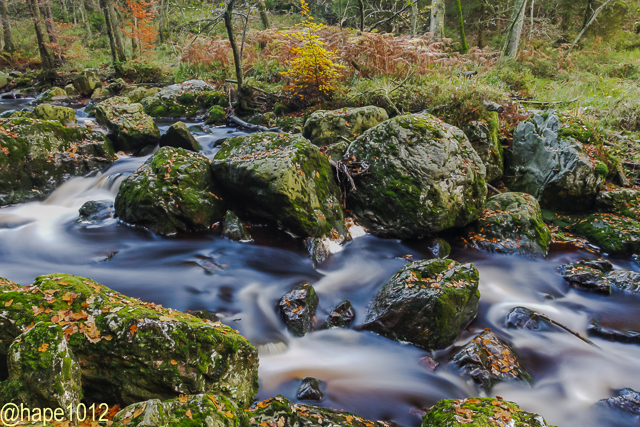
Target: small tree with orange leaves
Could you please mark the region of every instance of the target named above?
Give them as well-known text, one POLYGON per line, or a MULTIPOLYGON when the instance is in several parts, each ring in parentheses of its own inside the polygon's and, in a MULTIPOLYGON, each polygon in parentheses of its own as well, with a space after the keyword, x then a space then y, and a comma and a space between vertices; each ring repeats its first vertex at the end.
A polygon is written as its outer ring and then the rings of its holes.
POLYGON ((156 12, 150 7, 158 1, 156 0, 126 0, 127 8, 121 7, 121 9, 129 19, 125 19, 125 27, 122 31, 133 40, 138 47, 140 52, 153 48, 158 33, 152 22, 156 12))

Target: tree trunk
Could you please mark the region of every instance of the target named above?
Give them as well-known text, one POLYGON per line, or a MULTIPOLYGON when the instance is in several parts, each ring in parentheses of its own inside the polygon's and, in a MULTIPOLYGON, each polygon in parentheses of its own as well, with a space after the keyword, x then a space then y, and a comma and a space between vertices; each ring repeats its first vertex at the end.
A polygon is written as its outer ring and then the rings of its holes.
POLYGON ((13 42, 11 31, 11 24, 8 18, 8 13, 7 9, 6 0, 0 0, 0 18, 2 19, 2 23, 4 43, 4 51, 11 52, 15 51, 15 46, 13 42))
POLYGON ((581 31, 573 42, 570 46, 563 58, 566 58, 577 43, 589 27, 596 19, 600 12, 613 0, 606 0, 602 5, 595 10, 588 22, 584 26, 581 31))
POLYGON ((590 17, 592 16, 593 6, 593 0, 588 0, 588 2, 584 17, 582 28, 583 29, 586 27, 590 17))
POLYGON ((115 39, 112 22, 111 23, 111 18, 107 4, 107 0, 99 0, 100 7, 102 11, 105 18, 105 25, 107 30, 107 34, 109 39, 112 57, 112 61, 114 65, 118 62, 117 48, 116 46, 115 39))
POLYGON ((121 34, 119 22, 117 14, 114 7, 113 0, 106 0, 107 7, 109 12, 111 16, 111 22, 117 51, 118 61, 122 62, 126 62, 125 47, 124 49, 123 35, 121 34))
POLYGON ((517 57, 519 43, 522 32, 525 14, 526 4, 527 0, 516 0, 510 23, 508 35, 508 44, 505 52, 508 57, 513 58, 517 57))
POLYGON ((233 27, 232 19, 235 0, 229 0, 223 17, 229 40, 232 50, 234 61, 237 86, 237 100, 241 111, 250 111, 254 109, 249 105, 250 103, 251 91, 245 87, 243 78, 242 61, 241 53, 239 49, 233 27))
POLYGON ((484 48, 485 42, 484 43, 485 30, 485 26, 484 21, 486 9, 486 5, 485 1, 482 1, 480 10, 479 14, 478 33, 478 38, 477 45, 480 49, 484 48))
POLYGON ((459 17, 460 34, 461 42, 461 53, 466 54, 468 51, 468 46, 465 34, 464 27, 464 21, 463 17, 461 4, 461 0, 457 0, 457 5, 459 17))
POLYGON ((365 9, 364 0, 358 0, 359 4, 360 18, 360 31, 363 32, 364 32, 364 27, 365 9))
POLYGON ((267 30, 271 28, 271 27, 266 9, 265 5, 263 1, 264 0, 257 0, 258 4, 259 14, 262 25, 264 30, 267 30))
POLYGON ((33 20, 37 41, 39 51, 44 71, 48 80, 52 80, 53 78, 55 65, 53 57, 46 45, 44 32, 41 26, 41 18, 39 6, 36 0, 28 0, 30 10, 33 20))
POLYGON ((445 5, 443 0, 432 0, 432 4, 430 22, 430 31, 434 36, 436 38, 443 38, 444 36, 445 5))
POLYGON ((81 17, 82 20, 85 25, 85 26, 89 40, 90 39, 92 38, 92 33, 89 16, 85 5, 85 0, 79 0, 80 5, 79 9, 81 17))
POLYGON ((414 39, 417 35, 417 25, 418 11, 418 7, 417 0, 412 0, 412 4, 411 23, 411 35, 414 39))
POLYGON ((567 36, 569 31, 573 15, 573 6, 574 0, 564 0, 562 3, 562 9, 560 13, 561 17, 561 24, 562 40, 568 40, 567 36))
POLYGON ((535 0, 531 0, 531 4, 530 23, 529 36, 529 40, 532 40, 533 35, 534 19, 534 10, 535 0))

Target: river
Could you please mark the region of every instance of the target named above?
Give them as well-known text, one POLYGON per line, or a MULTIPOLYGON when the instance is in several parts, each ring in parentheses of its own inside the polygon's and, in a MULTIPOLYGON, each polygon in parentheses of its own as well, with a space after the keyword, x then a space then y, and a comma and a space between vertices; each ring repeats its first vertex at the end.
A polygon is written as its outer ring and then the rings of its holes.
MULTIPOLYGON (((243 333, 260 351, 260 400, 280 393, 294 401, 300 377, 312 376, 322 380, 325 398, 319 405, 351 411, 367 418, 390 420, 407 427, 420 425, 420 418, 412 408, 427 408, 440 399, 481 395, 478 389, 447 368, 447 360, 461 346, 486 327, 514 346, 535 381, 532 386, 514 383, 498 384, 490 393, 519 403, 523 409, 543 415, 551 424, 564 427, 629 426, 638 419, 593 409, 594 402, 614 395, 614 390, 626 387, 640 389, 640 346, 592 338, 600 350, 561 330, 534 331, 505 329, 504 318, 511 308, 521 305, 543 313, 585 336, 591 317, 599 317, 606 326, 637 329, 640 322, 640 296, 617 293, 607 296, 572 290, 555 271, 561 263, 597 256, 587 251, 553 247, 546 260, 529 260, 454 247, 451 258, 461 262, 472 262, 480 272, 481 301, 478 315, 452 348, 431 354, 440 364, 433 373, 418 362, 427 353, 409 345, 394 342, 371 333, 339 329, 313 332, 302 338, 291 338, 275 310, 277 300, 299 282, 307 281, 314 285, 320 299, 318 317, 321 321, 338 301, 349 299, 356 309, 356 325, 363 321, 368 305, 378 290, 406 261, 401 256, 412 253, 414 260, 433 257, 426 242, 383 239, 368 235, 353 240, 316 270, 300 240, 271 227, 251 226, 254 244, 238 243, 210 233, 160 237, 109 219, 96 224, 77 223, 78 210, 85 201, 115 199, 120 182, 147 158, 124 156, 97 176, 74 178, 61 186, 45 200, 0 208, 0 275, 26 286, 40 274, 67 273, 91 278, 129 296, 184 311, 204 309, 224 315, 223 321, 243 333)), ((212 142, 234 131, 228 128, 215 128, 212 133, 197 132, 197 138, 210 158, 216 152, 212 142)), ((632 260, 609 258, 615 267, 640 271, 640 266, 632 260)), ((27 100, 0 101, 0 112, 27 106, 27 100)), ((172 122, 158 122, 163 133, 172 122)), ((79 121, 88 120, 82 110, 78 110, 79 121)))

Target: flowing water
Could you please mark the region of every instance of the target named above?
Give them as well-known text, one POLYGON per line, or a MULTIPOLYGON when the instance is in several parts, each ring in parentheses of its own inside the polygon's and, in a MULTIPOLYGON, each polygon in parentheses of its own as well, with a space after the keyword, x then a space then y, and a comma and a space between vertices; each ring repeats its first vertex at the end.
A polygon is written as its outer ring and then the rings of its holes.
MULTIPOLYGON (((477 388, 459 377, 446 363, 454 352, 487 327, 512 344, 536 382, 531 386, 513 383, 496 385, 490 393, 519 403, 523 409, 542 414, 551 424, 567 427, 628 426, 639 420, 592 407, 595 402, 613 395, 616 389, 630 387, 640 390, 640 346, 593 339, 598 349, 559 329, 536 331, 505 329, 503 320, 511 308, 521 305, 543 313, 585 336, 591 317, 599 317, 606 326, 623 328, 640 324, 640 297, 619 293, 607 296, 572 290, 555 271, 561 263, 597 256, 582 250, 553 249, 546 260, 531 260, 455 248, 450 258, 463 262, 473 262, 480 272, 481 301, 478 315, 452 348, 429 354, 410 345, 393 342, 372 333, 338 329, 313 332, 302 338, 292 338, 274 310, 278 299, 302 280, 313 284, 320 298, 318 317, 321 321, 336 303, 348 298, 356 309, 356 325, 363 321, 368 305, 378 290, 406 261, 401 256, 411 253, 415 259, 432 257, 426 242, 382 239, 368 235, 353 240, 316 270, 300 241, 272 227, 251 226, 255 244, 235 243, 212 233, 160 237, 109 219, 96 224, 77 223, 78 209, 88 200, 114 200, 122 178, 134 171, 147 157, 122 157, 112 167, 95 176, 70 179, 44 201, 0 208, 0 276, 28 285, 38 275, 60 272, 89 277, 124 294, 183 311, 205 309, 224 315, 223 321, 241 332, 260 349, 260 399, 280 393, 294 401, 299 379, 309 375, 322 380, 325 398, 320 405, 353 412, 371 419, 391 420, 407 427, 421 424, 417 408, 427 408, 440 399, 482 395, 477 388), (418 362, 428 354, 441 363, 433 373, 418 362)), ((196 133, 208 156, 215 154, 214 141, 227 136, 232 129, 215 127, 211 133, 196 133)), ((616 267, 640 271, 640 266, 630 259, 610 259, 616 267)), ((0 111, 25 107, 27 100, 1 101, 0 111)), ((90 120, 79 110, 79 121, 90 120)), ((158 122, 163 131, 172 123, 158 122)))

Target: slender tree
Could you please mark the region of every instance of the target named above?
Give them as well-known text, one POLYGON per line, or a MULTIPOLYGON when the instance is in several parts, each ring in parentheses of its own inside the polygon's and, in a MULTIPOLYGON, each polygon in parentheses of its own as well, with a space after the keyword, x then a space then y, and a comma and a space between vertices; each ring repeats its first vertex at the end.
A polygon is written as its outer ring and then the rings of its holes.
POLYGON ((457 4, 459 19, 460 32, 461 44, 461 53, 466 54, 468 51, 468 46, 465 34, 464 25, 464 21, 462 11, 461 0, 457 0, 457 4))
POLYGON ((271 27, 265 5, 263 0, 257 0, 259 12, 260 19, 264 30, 268 30, 271 27))
POLYGON ((443 38, 444 36, 445 7, 444 0, 432 0, 431 14, 430 23, 430 32, 434 34, 434 37, 439 38, 443 38))
POLYGON ((597 17, 600 13, 612 0, 607 0, 595 10, 588 21, 583 27, 581 31, 576 38, 572 43, 564 56, 566 58, 574 47, 578 42, 582 36, 593 22, 595 21, 597 17))
POLYGON ((365 9, 364 1, 362 0, 358 0, 359 5, 360 19, 360 31, 363 32, 364 32, 365 9))
POLYGON ((55 73, 55 65, 53 56, 46 45, 44 33, 42 26, 39 5, 37 4, 37 0, 28 0, 29 6, 33 21, 35 30, 38 47, 44 72, 47 79, 52 80, 55 73))
POLYGON ((527 0, 516 0, 516 2, 513 10, 508 33, 508 43, 505 51, 506 57, 515 58, 518 53, 518 49, 523 27, 526 9, 527 0))
POLYGON ((479 18, 478 25, 478 37, 477 46, 482 49, 485 44, 484 40, 485 32, 485 25, 484 21, 486 12, 486 2, 487 1, 483 0, 480 6, 480 10, 478 14, 479 18))
POLYGON ((0 0, 0 18, 2 21, 3 34, 4 42, 4 46, 3 50, 9 52, 15 51, 15 46, 13 43, 10 20, 8 18, 8 14, 6 0, 0 0))
POLYGON ((417 0, 412 0, 412 4, 411 23, 411 36, 415 38, 417 35, 417 27, 418 9, 418 5, 417 0))
POLYGON ((233 26, 232 17, 233 19, 233 11, 235 0, 228 0, 226 8, 223 15, 223 19, 228 36, 232 51, 234 62, 237 86, 237 99, 241 111, 250 111, 254 109, 250 106, 251 90, 244 85, 244 79, 242 67, 242 54, 237 42, 233 26))

